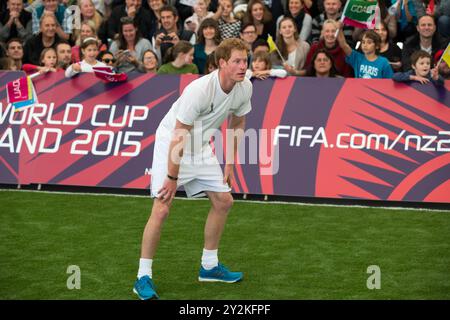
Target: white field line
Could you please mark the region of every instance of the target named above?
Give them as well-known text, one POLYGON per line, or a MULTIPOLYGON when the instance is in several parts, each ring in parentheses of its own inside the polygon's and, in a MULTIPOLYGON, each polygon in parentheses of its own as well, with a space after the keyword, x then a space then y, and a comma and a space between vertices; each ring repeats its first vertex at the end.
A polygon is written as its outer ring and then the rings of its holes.
MULTIPOLYGON (((253 203, 269 205, 278 204, 298 206, 308 206, 327 207, 346 208, 344 207, 353 208, 382 209, 389 210, 409 210, 413 211, 436 212, 440 212, 449 213, 450 210, 440 209, 419 208, 407 207, 393 207, 375 206, 353 205, 325 204, 317 204, 302 202, 269 201, 251 200, 247 200, 235 199, 234 202, 249 203, 253 203)), ((26 192, 47 193, 52 194, 75 195, 100 196, 124 197, 145 198, 149 198, 150 200, 150 195, 147 196, 143 195, 111 194, 107 193, 93 193, 73 192, 51 191, 34 190, 12 189, 0 189, 0 192, 26 192)), ((176 197, 175 199, 179 200, 190 201, 207 201, 207 198, 192 198, 176 197)))

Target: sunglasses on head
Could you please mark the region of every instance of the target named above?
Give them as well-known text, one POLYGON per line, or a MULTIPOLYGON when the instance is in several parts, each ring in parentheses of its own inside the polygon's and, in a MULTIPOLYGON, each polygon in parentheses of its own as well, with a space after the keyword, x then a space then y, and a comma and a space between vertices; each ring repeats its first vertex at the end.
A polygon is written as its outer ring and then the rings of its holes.
POLYGON ((101 62, 107 63, 111 63, 109 62, 115 63, 116 61, 116 59, 112 59, 106 58, 101 60, 103 61, 101 62))

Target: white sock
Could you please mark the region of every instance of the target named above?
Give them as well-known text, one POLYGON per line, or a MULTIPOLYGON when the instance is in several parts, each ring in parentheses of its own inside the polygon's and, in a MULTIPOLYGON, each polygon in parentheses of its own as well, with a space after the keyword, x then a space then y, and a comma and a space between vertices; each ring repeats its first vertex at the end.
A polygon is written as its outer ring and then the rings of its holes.
POLYGON ((212 250, 203 249, 203 253, 201 263, 203 268, 207 270, 211 270, 212 269, 218 265, 218 249, 212 250))
POLYGON ((140 258, 139 265, 138 276, 137 274, 138 279, 146 275, 148 275, 151 279, 152 277, 152 265, 153 259, 150 259, 140 258))

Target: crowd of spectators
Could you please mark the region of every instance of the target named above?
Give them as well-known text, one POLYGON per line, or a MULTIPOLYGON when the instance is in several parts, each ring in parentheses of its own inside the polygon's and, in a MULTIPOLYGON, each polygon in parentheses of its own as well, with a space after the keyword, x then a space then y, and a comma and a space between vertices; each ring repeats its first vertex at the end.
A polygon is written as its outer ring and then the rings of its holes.
POLYGON ((344 25, 340 21, 346 0, 0 0, 0 70, 22 70, 26 72, 64 72, 69 78, 80 72, 91 72, 93 66, 111 66, 117 72, 151 72, 163 74, 197 73, 206 74, 217 68, 213 53, 223 38, 239 37, 247 44, 249 51, 247 77, 252 78, 283 77, 288 76, 379 78, 392 78, 398 81, 419 81, 424 83, 427 77, 437 83, 450 78, 450 69, 441 57, 449 42, 450 30, 450 0, 372 0, 379 4, 380 20, 374 30, 365 30, 344 25), (275 40, 278 50, 270 50, 268 38, 275 40), (417 64, 429 61, 428 67, 419 71, 417 64))

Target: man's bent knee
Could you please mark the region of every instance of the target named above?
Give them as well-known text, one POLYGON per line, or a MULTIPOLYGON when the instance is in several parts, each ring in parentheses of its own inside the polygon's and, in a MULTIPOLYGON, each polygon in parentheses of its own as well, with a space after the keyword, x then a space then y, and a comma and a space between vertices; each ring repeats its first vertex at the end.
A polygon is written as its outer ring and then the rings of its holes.
POLYGON ((158 199, 153 200, 155 201, 152 208, 151 216, 155 219, 156 219, 162 223, 167 217, 169 213, 170 209, 170 204, 164 203, 160 200, 158 199))
POLYGON ((213 197, 212 195, 210 198, 215 209, 221 212, 228 212, 231 208, 233 204, 233 198, 230 193, 215 193, 213 197))

